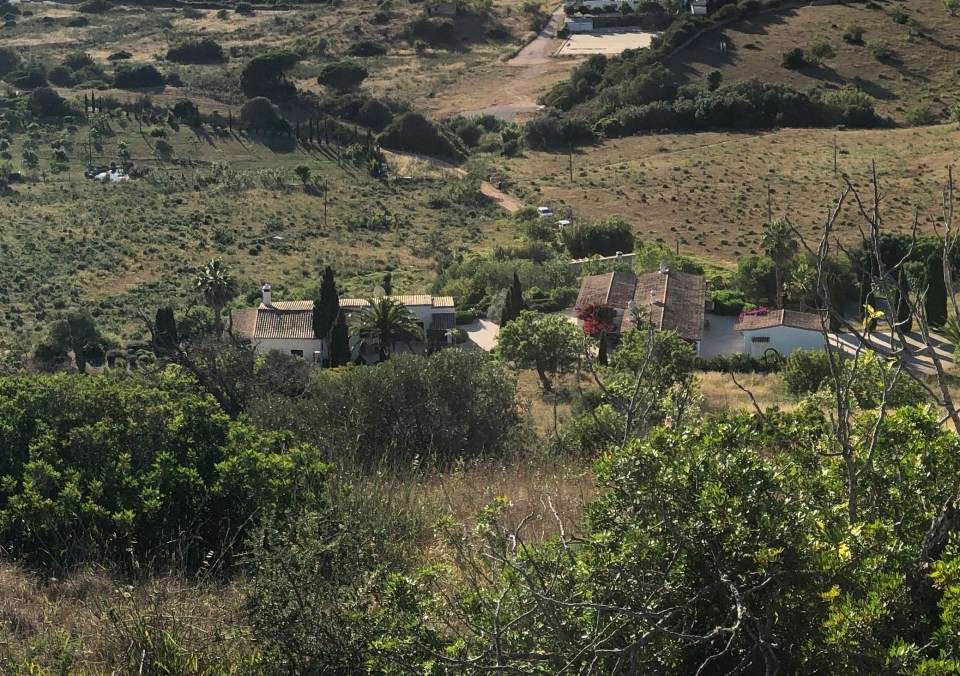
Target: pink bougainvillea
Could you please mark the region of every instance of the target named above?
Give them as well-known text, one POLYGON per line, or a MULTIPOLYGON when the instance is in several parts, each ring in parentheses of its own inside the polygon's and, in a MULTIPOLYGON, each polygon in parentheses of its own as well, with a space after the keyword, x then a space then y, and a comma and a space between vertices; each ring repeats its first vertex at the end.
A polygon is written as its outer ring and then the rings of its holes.
POLYGON ((771 311, 767 308, 761 307, 750 310, 745 311, 740 314, 738 318, 738 322, 742 323, 745 317, 752 316, 766 316, 771 311))
POLYGON ((583 332, 590 337, 597 338, 604 333, 612 333, 615 329, 613 321, 616 317, 616 310, 613 305, 597 303, 577 308, 577 316, 583 323, 583 332))

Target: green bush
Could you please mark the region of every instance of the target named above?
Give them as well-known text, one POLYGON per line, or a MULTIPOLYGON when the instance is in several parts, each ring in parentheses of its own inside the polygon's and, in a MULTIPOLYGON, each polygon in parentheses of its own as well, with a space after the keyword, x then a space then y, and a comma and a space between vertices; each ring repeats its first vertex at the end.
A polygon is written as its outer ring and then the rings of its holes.
POLYGON ((204 38, 199 40, 192 40, 177 45, 169 49, 166 55, 168 61, 187 64, 220 63, 227 60, 221 45, 211 38, 204 38))
POLYGON ((292 490, 306 496, 313 480, 322 481, 324 470, 314 450, 293 443, 288 435, 253 430, 249 425, 231 422, 211 397, 199 394, 197 383, 173 367, 150 378, 135 378, 120 370, 97 376, 24 377, 0 379, 0 428, 4 429, 5 452, 0 458, 4 489, 0 495, 0 533, 7 553, 29 564, 55 570, 85 563, 131 567, 163 566, 174 560, 192 570, 202 566, 211 551, 227 556, 264 511, 280 509, 294 497, 292 490))
POLYGON ((368 72, 363 66, 349 61, 338 61, 326 64, 322 67, 317 77, 317 82, 322 85, 330 87, 338 91, 344 91, 358 87, 368 76, 368 72))
POLYGON ((813 57, 819 61, 835 57, 835 52, 830 44, 822 41, 817 41, 812 44, 810 48, 810 52, 813 57))
POLYGON ((586 222, 577 222, 565 227, 561 233, 561 238, 571 257, 576 258, 588 257, 595 254, 603 256, 612 255, 619 251, 625 253, 633 252, 635 239, 632 226, 618 216, 605 220, 586 222))
POLYGON ((287 128, 288 124, 281 115, 278 108, 268 99, 264 97, 256 97, 244 103, 239 112, 239 122, 246 129, 257 131, 279 131, 287 128))
POLYGON ((709 297, 714 304, 714 313, 719 315, 728 316, 737 316, 742 313, 746 304, 746 300, 743 292, 731 289, 718 289, 710 292, 709 297))
POLYGON ((147 64, 141 65, 123 65, 117 68, 114 78, 114 85, 120 89, 133 89, 157 87, 165 84, 165 78, 154 66, 147 64))
POLYGON ((77 11, 90 14, 104 13, 110 10, 114 6, 107 0, 86 0, 78 6, 77 11))
POLYGON ((842 37, 845 42, 856 45, 863 44, 864 29, 860 26, 856 25, 852 25, 845 30, 842 37))
POLYGON ((782 379, 789 392, 796 395, 802 395, 818 391, 823 383, 831 377, 830 357, 825 350, 807 350, 799 349, 792 352, 786 359, 780 373, 782 379))
POLYGON ((369 40, 361 40, 350 44, 346 50, 346 55, 357 57, 373 57, 385 55, 388 49, 380 42, 369 40))
POLYGON ((940 123, 940 115, 926 105, 921 104, 912 108, 907 114, 905 118, 905 123, 909 126, 928 126, 940 123))
POLYGON ((804 51, 800 47, 795 47, 781 54, 780 59, 780 65, 782 68, 794 70, 802 68, 808 64, 804 51))
POLYGON ((885 41, 877 39, 872 39, 867 41, 866 46, 868 50, 877 61, 883 61, 892 56, 892 51, 885 41))
POLYGON ((455 313, 455 321, 456 325, 469 325, 476 321, 478 316, 475 310, 457 310, 455 313))
POLYGON ((386 148, 397 150, 421 153, 458 162, 465 158, 466 154, 457 141, 452 138, 419 113, 406 113, 392 121, 378 138, 381 145, 386 148))

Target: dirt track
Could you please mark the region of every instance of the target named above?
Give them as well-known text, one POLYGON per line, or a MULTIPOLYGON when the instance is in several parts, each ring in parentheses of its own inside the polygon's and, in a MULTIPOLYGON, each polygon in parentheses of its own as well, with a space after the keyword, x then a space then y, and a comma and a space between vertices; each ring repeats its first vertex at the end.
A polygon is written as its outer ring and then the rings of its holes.
POLYGON ((563 79, 576 62, 572 60, 559 60, 552 56, 558 46, 556 35, 564 20, 563 8, 559 7, 551 16, 548 22, 535 38, 504 64, 510 69, 489 93, 491 105, 460 112, 465 116, 488 114, 506 120, 533 115, 542 107, 537 104, 537 95, 546 82, 555 82, 563 79))

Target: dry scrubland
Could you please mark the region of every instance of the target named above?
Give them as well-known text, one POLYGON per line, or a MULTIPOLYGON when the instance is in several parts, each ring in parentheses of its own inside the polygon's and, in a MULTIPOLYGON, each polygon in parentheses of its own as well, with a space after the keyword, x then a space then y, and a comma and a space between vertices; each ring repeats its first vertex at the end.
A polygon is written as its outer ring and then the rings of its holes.
POLYGON ((912 0, 908 2, 876 2, 810 7, 778 12, 736 22, 705 35, 667 61, 666 65, 685 82, 704 84, 707 73, 719 68, 725 82, 754 77, 766 82, 782 82, 798 88, 816 87, 826 90, 851 85, 860 88, 875 99, 878 113, 902 121, 906 113, 921 103, 938 112, 957 103, 960 66, 957 55, 960 20, 947 14, 942 0, 912 0), (826 42, 836 54, 821 64, 794 71, 780 67, 780 55, 796 46, 808 53, 815 42, 826 42), (846 42, 842 35, 854 25, 863 28, 862 41, 856 44, 846 42), (879 61, 870 51, 874 41, 886 46, 891 56, 879 61), (719 49, 719 41, 726 41, 729 49, 723 55, 719 49))
MULTIPOLYGON (((636 137, 605 142, 573 152, 574 183, 569 184, 568 155, 534 152, 506 163, 513 191, 530 203, 570 207, 578 218, 600 218, 618 214, 635 225, 638 236, 645 241, 659 241, 672 248, 679 237, 681 253, 701 257, 721 266, 732 267, 740 256, 757 252, 767 213, 769 185, 773 217, 788 216, 805 236, 816 237, 828 211, 842 190, 844 173, 859 190, 868 190, 871 161, 875 161, 882 190, 884 227, 888 232, 907 231, 913 225, 915 209, 920 211, 922 232, 933 232, 934 220, 942 215, 941 192, 947 177, 947 166, 960 160, 960 131, 955 124, 930 127, 870 131, 788 130, 757 134, 717 133, 636 137), (834 141, 838 148, 839 177, 833 174, 834 141)), ((843 211, 836 234, 848 243, 858 239, 860 218, 851 202, 843 211)))

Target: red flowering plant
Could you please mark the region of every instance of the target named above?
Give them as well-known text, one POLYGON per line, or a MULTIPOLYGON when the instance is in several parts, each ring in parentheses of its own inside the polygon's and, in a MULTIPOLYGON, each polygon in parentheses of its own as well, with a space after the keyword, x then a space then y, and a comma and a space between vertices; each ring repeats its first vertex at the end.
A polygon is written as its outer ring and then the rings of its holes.
POLYGON ((616 316, 616 310, 613 305, 602 303, 596 303, 577 308, 577 318, 583 322, 583 332, 588 336, 595 338, 599 338, 601 334, 614 332, 615 328, 613 323, 616 316))
POLYGON ((767 308, 763 307, 759 307, 754 309, 741 312, 738 318, 738 322, 742 323, 745 317, 750 316, 766 316, 771 311, 767 308))

